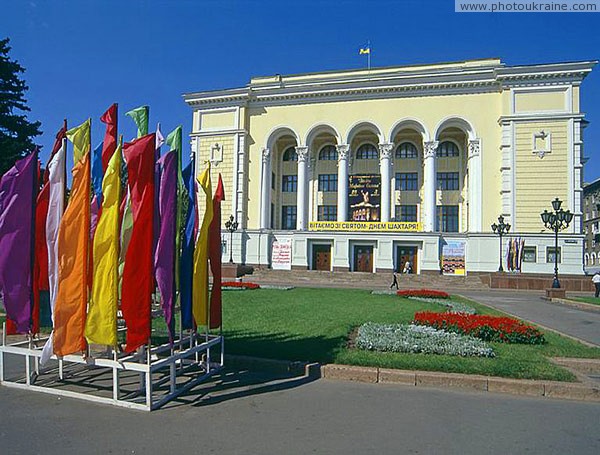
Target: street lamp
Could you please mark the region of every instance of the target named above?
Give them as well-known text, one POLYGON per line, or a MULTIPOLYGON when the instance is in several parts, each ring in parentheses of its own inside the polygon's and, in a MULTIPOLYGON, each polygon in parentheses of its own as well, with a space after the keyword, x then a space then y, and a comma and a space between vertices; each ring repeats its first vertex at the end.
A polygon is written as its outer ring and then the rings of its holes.
POLYGON ((233 233, 237 230, 238 226, 238 222, 234 220, 234 216, 230 214, 229 220, 225 222, 225 226, 228 231, 229 231, 230 235, 230 254, 229 263, 233 263, 233 259, 232 255, 233 249, 232 247, 233 243, 233 233))
POLYGON ((499 267, 498 271, 503 273, 502 258, 502 238, 504 234, 507 234, 510 229, 510 224, 504 222, 504 218, 501 214, 498 218, 498 224, 494 223, 491 226, 493 232, 499 234, 499 267))
POLYGON ((544 225, 555 233, 555 242, 554 257, 555 261, 554 274, 554 278, 552 288, 560 288, 560 284, 558 276, 558 234, 560 230, 566 229, 569 225, 573 218, 573 214, 569 210, 565 211, 561 208, 562 201, 556 198, 552 202, 552 207, 555 212, 549 212, 545 209, 540 215, 544 225))

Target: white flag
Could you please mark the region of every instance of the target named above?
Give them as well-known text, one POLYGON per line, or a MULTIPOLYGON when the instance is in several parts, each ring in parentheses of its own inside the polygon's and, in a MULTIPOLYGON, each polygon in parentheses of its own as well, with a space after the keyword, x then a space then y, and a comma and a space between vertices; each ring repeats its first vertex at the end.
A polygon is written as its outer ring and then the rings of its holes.
MULTIPOLYGON (((60 222, 64 211, 64 206, 65 196, 64 192, 66 179, 65 170, 66 140, 63 140, 63 145, 54 156, 48 165, 49 179, 49 204, 48 213, 46 221, 46 238, 48 253, 48 272, 51 315, 53 320, 54 309, 58 287, 58 234, 60 222)), ((51 334, 43 349, 40 362, 42 366, 49 360, 53 353, 52 334, 51 334)))

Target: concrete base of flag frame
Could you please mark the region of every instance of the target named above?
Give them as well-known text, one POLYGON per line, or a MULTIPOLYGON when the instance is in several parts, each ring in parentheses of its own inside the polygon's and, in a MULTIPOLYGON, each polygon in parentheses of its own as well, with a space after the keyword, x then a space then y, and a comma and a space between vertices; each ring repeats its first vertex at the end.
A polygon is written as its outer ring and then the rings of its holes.
POLYGON ((4 386, 40 392, 140 410, 151 411, 157 409, 221 371, 224 366, 224 338, 220 335, 190 335, 178 338, 173 345, 167 344, 144 347, 132 354, 119 354, 111 349, 102 351, 91 351, 89 356, 70 355, 59 358, 55 356, 42 368, 39 362, 46 339, 40 338, 8 343, 4 329, 0 349, 0 383, 4 386), (21 366, 17 374, 9 374, 6 369, 8 356, 15 356, 21 366))

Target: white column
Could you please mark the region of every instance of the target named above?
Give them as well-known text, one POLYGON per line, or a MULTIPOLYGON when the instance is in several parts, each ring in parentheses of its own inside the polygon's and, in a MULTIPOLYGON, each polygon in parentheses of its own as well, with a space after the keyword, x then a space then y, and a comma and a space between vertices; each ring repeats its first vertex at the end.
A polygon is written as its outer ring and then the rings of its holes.
POLYGON ((297 201, 297 230, 306 230, 307 226, 307 199, 306 195, 308 155, 308 147, 304 146, 300 146, 296 148, 298 158, 297 201))
POLYGON ((270 150, 267 148, 262 148, 262 168, 261 191, 261 205, 260 228, 263 229, 270 229, 271 188, 271 169, 270 150))
POLYGON ((389 143, 382 144, 379 144, 380 158, 381 195, 381 222, 389 222, 391 212, 390 208, 391 202, 391 176, 390 174, 391 168, 390 164, 391 160, 391 155, 393 148, 393 144, 389 143))
POLYGON ((423 209, 424 232, 433 232, 435 229, 436 203, 436 153, 438 145, 438 141, 432 141, 428 142, 424 142, 424 186, 423 209))
POLYGON ((468 147, 468 193, 469 207, 468 228, 469 232, 482 232, 482 174, 480 150, 480 138, 473 140, 469 140, 468 147))
POLYGON ((348 164, 349 144, 341 144, 336 146, 338 154, 338 179, 337 202, 337 221, 347 221, 348 207, 348 186, 349 182, 348 169, 348 164))

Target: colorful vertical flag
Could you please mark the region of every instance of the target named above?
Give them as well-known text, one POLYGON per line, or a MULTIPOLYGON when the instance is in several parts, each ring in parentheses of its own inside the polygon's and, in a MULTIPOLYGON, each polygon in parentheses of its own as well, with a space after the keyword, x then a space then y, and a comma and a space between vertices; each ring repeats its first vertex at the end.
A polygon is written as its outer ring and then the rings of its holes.
POLYGON ((90 193, 91 183, 90 156, 89 149, 76 164, 73 169, 73 183, 68 205, 61 220, 58 236, 58 287, 54 315, 53 349, 56 355, 63 356, 85 350, 86 346, 84 335, 85 320, 88 297, 88 260, 90 233, 90 193))
POLYGON ((121 157, 122 139, 115 152, 110 159, 103 181, 102 190, 104 196, 102 208, 102 216, 99 221, 93 242, 94 276, 85 329, 85 336, 89 343, 113 346, 117 344, 118 276, 119 242, 119 207, 121 187, 121 157))
POLYGON ((74 163, 78 163, 89 150, 91 141, 91 119, 88 119, 80 125, 69 130, 66 133, 67 138, 73 143, 74 163))
POLYGON ((176 283, 179 283, 179 257, 181 249, 181 237, 182 227, 184 222, 183 203, 185 188, 182 175, 182 126, 180 125, 175 128, 172 132, 168 134, 166 141, 167 145, 176 153, 177 165, 177 199, 176 222, 176 230, 175 249, 176 253, 175 274, 176 283))
POLYGON ((117 147, 117 136, 118 114, 118 104, 114 102, 100 118, 101 122, 105 123, 106 127, 102 151, 102 167, 103 173, 107 168, 110 160, 117 147))
POLYGON ((222 253, 221 244, 221 203, 225 198, 224 188, 221 175, 220 173, 218 183, 213 200, 213 218, 209 230, 209 253, 210 265, 213 277, 213 284, 210 299, 210 315, 209 320, 211 329, 220 327, 222 322, 222 307, 221 284, 221 257, 222 253))
POLYGON ((102 159, 103 143, 99 143, 93 151, 92 156, 91 166, 91 170, 93 193, 94 200, 98 208, 102 206, 102 184, 104 171, 103 166, 102 159))
POLYGON ((175 152, 171 151, 161 158, 159 162, 161 170, 159 201, 160 230, 154 259, 156 280, 161 296, 161 301, 166 324, 168 330, 171 344, 174 338, 174 320, 173 315, 175 299, 174 272, 175 262, 176 208, 177 189, 176 184, 177 180, 177 158, 175 152))
POLYGON ((132 118, 136 125, 138 129, 137 137, 140 138, 148 134, 149 110, 149 106, 141 106, 130 111, 124 114, 132 118))
POLYGON ((212 192, 210 173, 210 163, 209 161, 206 170, 199 176, 198 181, 204 192, 205 198, 205 211, 197 242, 194 257, 193 290, 192 303, 193 316, 197 325, 204 325, 208 326, 209 287, 208 274, 209 227, 212 221, 213 215, 212 192))
POLYGON ((43 299, 47 302, 48 280, 48 256, 46 240, 46 231, 45 226, 49 203, 49 185, 45 183, 37 196, 35 212, 35 239, 33 279, 33 299, 32 322, 32 333, 36 334, 39 332, 40 320, 40 309, 43 299))
POLYGON ((180 292, 181 327, 186 330, 194 328, 194 323, 192 311, 192 286, 194 255, 194 249, 197 214, 196 182, 195 177, 195 160, 193 159, 183 170, 183 177, 187 190, 185 195, 188 207, 184 221, 185 230, 182 240, 182 247, 180 261, 179 287, 180 292))
POLYGON ((126 254, 123 273, 121 306, 127 327, 126 351, 131 352, 149 341, 151 330, 151 297, 154 286, 152 247, 153 243, 154 193, 154 173, 155 133, 141 137, 124 145, 124 155, 127 162, 128 184, 131 200, 133 223, 130 242, 126 254))
MULTIPOLYGON (((49 204, 48 213, 46 220, 46 237, 48 256, 48 271, 50 302, 50 315, 54 322, 54 311, 58 288, 58 235, 60 223, 63 215, 65 203, 66 167, 66 141, 61 139, 62 145, 48 164, 49 204)), ((40 361, 43 366, 49 359, 53 352, 53 336, 52 332, 42 351, 42 355, 40 361)))
POLYGON ((27 334, 31 328, 32 294, 32 287, 34 215, 34 203, 37 190, 37 150, 24 158, 17 161, 13 167, 8 170, 0 180, 0 288, 8 320, 14 322, 16 333, 27 334))

